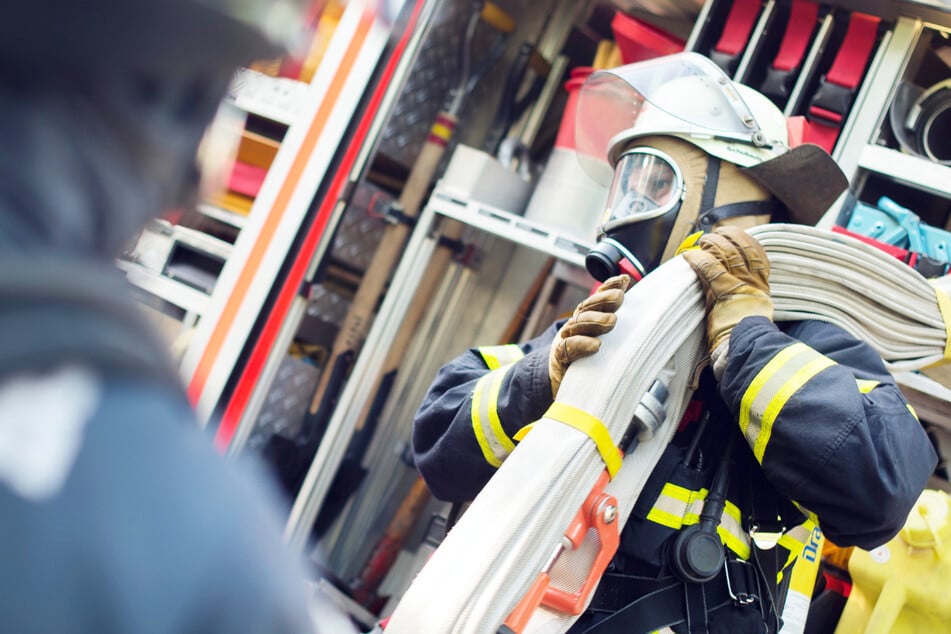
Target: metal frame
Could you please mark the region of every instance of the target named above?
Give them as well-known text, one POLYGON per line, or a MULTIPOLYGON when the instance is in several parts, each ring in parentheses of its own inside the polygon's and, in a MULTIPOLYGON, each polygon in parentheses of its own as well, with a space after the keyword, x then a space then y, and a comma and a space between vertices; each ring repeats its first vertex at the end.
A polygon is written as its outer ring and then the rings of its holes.
POLYGON ((951 167, 936 163, 929 160, 877 145, 869 144, 862 149, 858 162, 859 168, 885 176, 910 186, 947 199, 951 199, 951 167))
MULTIPOLYGON (((282 323, 252 394, 240 417, 233 437, 226 452, 233 456, 241 451, 249 438, 280 366, 305 314, 307 303, 306 298, 298 297, 294 301, 282 323)), ((421 14, 415 30, 394 74, 394 79, 390 84, 367 136, 372 142, 363 145, 352 169, 352 180, 356 181, 368 163, 388 119, 388 115, 397 100, 405 79, 414 62, 420 46, 424 40, 437 6, 437 2, 427 2, 421 14)), ((304 279, 311 280, 330 243, 324 241, 311 259, 304 279)), ((328 224, 334 227, 345 210, 345 201, 339 201, 328 224)))
POLYGON ((359 104, 365 87, 372 75, 389 36, 389 26, 376 16, 371 0, 355 0, 348 4, 334 33, 325 56, 306 92, 306 106, 297 121, 289 128, 252 208, 246 224, 235 243, 233 255, 223 268, 205 315, 196 328, 192 343, 183 358, 182 373, 201 421, 206 424, 218 401, 307 212, 351 118, 359 104), (343 77, 340 68, 351 68, 343 77))
POLYGON ((685 51, 694 51, 711 12, 713 5, 716 0, 706 0, 701 9, 685 44, 685 51))
POLYGON ((473 201, 460 199, 437 188, 428 204, 421 213, 399 265, 394 273, 388 292, 368 334, 366 341, 332 415, 326 432, 292 508, 285 530, 285 538, 294 548, 303 548, 309 537, 312 527, 362 412, 361 404, 371 400, 376 378, 382 370, 390 342, 399 329, 436 245, 437 240, 432 231, 439 216, 450 218, 499 238, 530 248, 583 267, 584 254, 592 245, 580 243, 572 237, 506 211, 473 201))
POLYGON ((435 215, 433 207, 427 207, 420 215, 417 226, 406 247, 406 252, 393 276, 389 289, 364 343, 364 353, 359 356, 331 417, 326 431, 292 508, 285 530, 285 539, 295 548, 303 548, 309 537, 311 529, 361 414, 359 404, 367 402, 372 398, 374 379, 382 369, 388 342, 394 338, 412 299, 412 291, 419 282, 437 242, 427 234, 435 215))
POLYGON ((833 156, 847 174, 854 172, 858 165, 858 157, 865 145, 872 141, 883 122, 894 94, 897 80, 903 74, 924 26, 920 20, 913 18, 900 18, 891 32, 886 34, 881 42, 854 102, 851 113, 840 134, 833 156))
POLYGON ((798 111, 804 98, 804 89, 813 79, 818 70, 817 63, 827 44, 831 35, 834 22, 833 14, 829 12, 823 18, 821 25, 817 31, 809 50, 803 62, 803 67, 792 89, 783 114, 788 117, 798 111))
POLYGON ((750 35, 750 38, 734 74, 733 79, 738 82, 743 83, 746 79, 750 67, 753 60, 758 54, 764 42, 764 35, 771 23, 775 19, 776 11, 776 4, 775 0, 768 0, 764 6, 750 35))
POLYGON ((204 315, 210 298, 202 292, 138 264, 124 260, 117 260, 116 265, 120 270, 124 271, 129 282, 159 298, 181 308, 187 313, 193 313, 197 315, 204 315))

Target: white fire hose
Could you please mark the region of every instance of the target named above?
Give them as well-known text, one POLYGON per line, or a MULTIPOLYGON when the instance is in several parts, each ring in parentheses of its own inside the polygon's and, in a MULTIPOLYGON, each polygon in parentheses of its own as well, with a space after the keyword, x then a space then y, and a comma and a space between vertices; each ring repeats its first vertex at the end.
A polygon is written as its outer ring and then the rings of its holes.
MULTIPOLYGON (((605 469, 605 461, 589 434, 568 425, 579 410, 602 422, 614 446, 621 440, 645 394, 656 379, 668 386, 667 417, 648 439, 644 433, 634 451, 625 456, 617 474, 604 488, 617 512, 609 514, 621 531, 647 479, 673 435, 691 393, 689 384, 702 355, 704 307, 700 285, 684 259, 675 257, 629 290, 613 331, 603 336, 599 354, 574 362, 564 376, 554 408, 534 426, 490 480, 408 589, 386 627, 387 634, 495 634, 545 570, 553 586, 576 592, 587 576, 599 545, 597 534, 589 529, 582 540, 568 545, 562 537, 605 469)), ((942 362, 947 356, 951 301, 919 274, 896 259, 853 238, 810 227, 794 225, 765 225, 749 231, 764 245, 771 262, 770 282, 776 321, 818 319, 835 323, 874 346, 891 371, 909 371, 942 362)), ((536 633, 565 632, 577 616, 540 606, 522 631, 536 633)))

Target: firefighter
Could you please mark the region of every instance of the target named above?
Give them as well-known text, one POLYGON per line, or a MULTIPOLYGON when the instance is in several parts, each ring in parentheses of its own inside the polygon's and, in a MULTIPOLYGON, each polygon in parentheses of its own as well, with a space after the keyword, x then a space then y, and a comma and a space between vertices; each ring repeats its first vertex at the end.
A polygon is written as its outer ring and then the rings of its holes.
POLYGON ((621 544, 590 605, 570 631, 596 634, 650 632, 668 627, 679 632, 775 632, 779 630, 791 567, 815 528, 837 544, 874 548, 896 535, 935 466, 937 457, 918 420, 874 350, 836 326, 818 321, 774 323, 769 290, 769 262, 760 244, 742 229, 776 218, 818 218, 844 188, 845 178, 829 156, 812 145, 790 149, 785 118, 763 95, 731 81, 708 59, 688 52, 596 74, 584 87, 578 109, 578 151, 593 173, 613 174, 598 243, 587 259, 589 271, 605 282, 574 311, 534 339, 515 345, 472 348, 441 368, 417 414, 412 438, 417 466, 436 497, 453 502, 472 500, 505 457, 504 449, 522 426, 541 418, 556 396, 565 371, 576 359, 598 353, 601 335, 613 329, 627 287, 682 249, 705 289, 707 339, 711 360, 676 435, 652 473, 621 536, 621 544))
MULTIPOLYGON (((150 217, 194 203, 203 174, 196 162, 197 150, 238 65, 279 56, 303 24, 297 0, 97 0, 81 1, 7 2, 0 26, 0 136, 0 434, 0 551, 2 586, 0 631, 24 633, 233 632, 313 632, 305 567, 283 546, 276 494, 257 464, 223 460, 199 428, 164 344, 157 339, 113 261, 150 217)), ((345 633, 350 623, 321 629, 345 633)))

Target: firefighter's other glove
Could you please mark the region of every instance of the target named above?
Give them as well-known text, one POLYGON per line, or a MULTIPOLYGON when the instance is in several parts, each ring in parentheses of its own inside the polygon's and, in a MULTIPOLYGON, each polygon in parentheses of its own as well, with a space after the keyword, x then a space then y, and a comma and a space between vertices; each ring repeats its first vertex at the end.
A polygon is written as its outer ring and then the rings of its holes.
POLYGON ((750 235, 737 227, 721 227, 711 233, 703 235, 698 242, 698 248, 684 252, 684 257, 696 273, 704 289, 708 314, 706 322, 708 344, 715 374, 719 380, 725 366, 730 334, 735 326, 745 317, 757 315, 773 319, 773 306, 769 292, 769 262, 763 247, 750 235))
POLYGON ((601 343, 599 337, 613 329, 617 320, 615 313, 623 303, 624 293, 630 286, 631 278, 625 274, 610 278, 602 283, 594 293, 580 303, 571 316, 557 333, 550 348, 549 365, 549 374, 552 396, 556 396, 565 372, 571 363, 578 359, 592 355, 599 350, 601 343))

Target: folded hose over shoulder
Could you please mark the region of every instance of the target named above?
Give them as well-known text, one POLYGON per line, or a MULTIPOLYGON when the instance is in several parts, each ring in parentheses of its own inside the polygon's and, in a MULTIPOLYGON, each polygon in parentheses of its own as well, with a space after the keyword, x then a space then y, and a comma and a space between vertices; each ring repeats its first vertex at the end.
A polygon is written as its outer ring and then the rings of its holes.
MULTIPOLYGON (((534 426, 490 480, 408 589, 388 623, 387 634, 495 634, 544 568, 572 520, 605 467, 599 450, 586 434, 547 415, 534 426)), ((691 393, 689 381, 702 355, 704 309, 700 285, 684 259, 675 257, 629 290, 614 330, 603 337, 600 353, 572 364, 565 376, 556 402, 581 409, 602 422, 616 445, 627 429, 639 402, 656 379, 668 386, 667 417, 651 438, 643 438, 605 489, 618 499, 619 527, 623 527, 646 480, 672 436, 691 393)), ((809 227, 768 224, 750 231, 763 243, 772 263, 771 284, 777 320, 820 319, 838 324, 873 345, 892 370, 918 369, 947 359, 949 300, 916 272, 887 255, 855 239, 809 227)), ((587 538, 579 549, 563 551, 550 572, 553 585, 569 589, 581 586, 597 545, 587 538)), ((525 632, 564 632, 577 617, 538 608, 525 632)))

